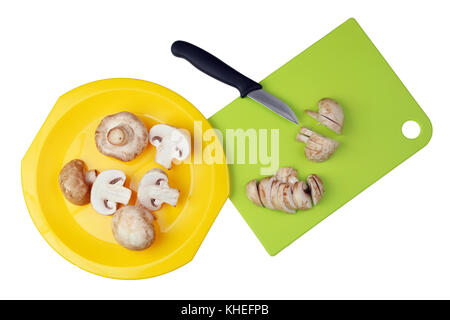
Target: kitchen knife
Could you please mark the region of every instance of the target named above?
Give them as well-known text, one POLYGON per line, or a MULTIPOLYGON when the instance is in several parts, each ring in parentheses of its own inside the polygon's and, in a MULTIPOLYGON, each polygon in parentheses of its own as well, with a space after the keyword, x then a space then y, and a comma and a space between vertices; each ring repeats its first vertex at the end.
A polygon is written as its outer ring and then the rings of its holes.
POLYGON ((292 122, 299 124, 298 120, 295 114, 287 104, 264 90, 260 84, 252 80, 226 64, 216 57, 202 49, 194 45, 184 41, 175 41, 171 47, 172 53, 177 57, 184 58, 201 71, 220 81, 238 89, 242 98, 247 96, 265 106, 274 112, 292 122))

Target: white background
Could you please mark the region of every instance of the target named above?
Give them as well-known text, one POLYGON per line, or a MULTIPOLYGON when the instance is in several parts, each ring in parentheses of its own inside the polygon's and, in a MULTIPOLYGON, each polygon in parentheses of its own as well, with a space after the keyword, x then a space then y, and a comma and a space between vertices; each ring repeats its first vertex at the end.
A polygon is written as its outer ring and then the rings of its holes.
POLYGON ((216 1, 41 1, 3 1, 0 7, 0 74, 2 167, 0 238, 0 298, 65 298, 210 299, 379 298, 450 298, 450 287, 449 132, 450 111, 449 98, 449 1, 224 1, 221 5, 216 1), (106 279, 81 270, 65 260, 44 241, 30 219, 22 196, 20 174, 20 161, 57 98, 68 90, 90 81, 113 77, 129 77, 149 80, 166 86, 188 99, 208 118, 238 95, 236 91, 198 72, 186 62, 171 55, 170 46, 174 40, 183 39, 207 48, 255 80, 260 80, 350 17, 355 17, 433 122, 434 136, 428 146, 317 226, 275 257, 269 256, 228 200, 193 261, 180 269, 156 278, 137 281, 125 281, 106 279))

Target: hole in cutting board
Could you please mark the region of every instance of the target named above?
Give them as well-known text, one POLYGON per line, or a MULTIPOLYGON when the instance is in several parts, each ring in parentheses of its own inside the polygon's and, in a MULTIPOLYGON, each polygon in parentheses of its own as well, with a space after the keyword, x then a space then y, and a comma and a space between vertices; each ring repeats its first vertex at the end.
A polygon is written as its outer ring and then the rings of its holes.
POLYGON ((411 120, 409 120, 404 123, 402 127, 402 132, 405 137, 409 139, 414 139, 418 137, 421 131, 420 125, 415 121, 411 120))

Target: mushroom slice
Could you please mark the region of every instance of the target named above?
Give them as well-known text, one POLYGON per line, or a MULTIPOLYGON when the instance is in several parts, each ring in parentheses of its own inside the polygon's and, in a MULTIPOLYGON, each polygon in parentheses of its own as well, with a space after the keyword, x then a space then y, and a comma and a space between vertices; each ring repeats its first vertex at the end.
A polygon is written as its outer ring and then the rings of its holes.
POLYGON ((288 190, 290 190, 290 187, 288 183, 281 182, 278 187, 277 194, 277 198, 278 208, 283 211, 289 213, 295 213, 295 208, 290 208, 286 202, 285 198, 287 195, 288 190))
POLYGON ((324 125, 338 134, 341 134, 342 129, 344 122, 344 113, 342 107, 334 100, 329 98, 325 98, 320 100, 318 104, 319 113, 309 110, 304 111, 309 115, 317 120, 324 125))
POLYGON ((190 136, 189 132, 186 130, 178 129, 168 125, 163 124, 159 124, 152 127, 149 133, 149 142, 157 148, 155 159, 155 161, 167 169, 171 169, 172 161, 174 159, 181 161, 185 160, 190 154, 191 149, 190 136))
POLYGON ((148 248, 154 242, 155 234, 153 223, 152 223, 154 219, 151 213, 144 208, 139 206, 124 206, 118 210, 112 219, 112 228, 113 236, 120 245, 131 250, 142 250, 148 248))
POLYGON ((123 186, 126 180, 126 176, 122 171, 113 169, 114 170, 105 170, 98 175, 92 187, 91 194, 91 202, 94 210, 101 214, 110 215, 116 212, 117 207, 117 203, 127 205, 131 197, 132 191, 129 189, 123 186))
POLYGON ((313 174, 309 176, 308 175, 307 181, 310 191, 313 203, 315 206, 320 201, 324 192, 324 188, 322 180, 317 176, 317 175, 313 174))
POLYGON ((131 161, 141 154, 147 145, 148 141, 148 136, 147 129, 143 122, 135 115, 129 112, 121 112, 104 117, 95 132, 95 139, 97 148, 102 154, 124 161, 131 161))
POLYGON ((144 175, 139 184, 137 197, 139 202, 145 207, 151 210, 158 210, 163 203, 167 203, 172 206, 176 206, 179 196, 179 190, 175 189, 169 187, 168 182, 168 178, 166 173, 160 169, 155 168, 149 171, 144 175))
POLYGON ((251 180, 251 181, 247 183, 246 188, 246 192, 249 199, 251 201, 258 206, 262 207, 263 205, 261 202, 261 201, 258 189, 258 182, 255 178, 255 180, 251 180))
POLYGON ((293 185, 288 185, 288 187, 285 187, 283 191, 283 194, 284 202, 288 208, 295 211, 297 208, 297 207, 293 199, 293 195, 292 190, 293 185))
POLYGON ((275 174, 275 178, 283 182, 287 182, 291 184, 293 184, 298 181, 297 176, 297 171, 291 167, 280 167, 275 174))
POLYGON ((65 198, 72 203, 76 205, 84 205, 89 203, 90 199, 91 186, 95 179, 97 174, 96 170, 86 171, 85 164, 82 160, 74 159, 67 163, 62 169, 59 175, 59 185, 62 192, 65 198))
POLYGON ((307 158, 312 161, 318 162, 322 162, 330 158, 331 156, 336 150, 339 145, 337 141, 323 136, 312 131, 304 127, 302 127, 299 134, 297 135, 296 139, 301 142, 305 143, 305 154, 307 158))
POLYGON ((281 191, 279 195, 279 189, 284 187, 285 183, 282 182, 278 180, 275 180, 272 185, 271 190, 271 195, 270 195, 272 206, 273 204, 274 209, 280 210, 284 210, 285 205, 284 204, 284 200, 281 191))
POLYGON ((274 209, 274 207, 271 200, 271 189, 275 179, 274 177, 266 177, 261 180, 259 184, 258 189, 260 197, 262 203, 265 207, 270 209, 274 209))
POLYGON ((309 189, 307 184, 303 181, 297 181, 292 188, 292 192, 293 200, 297 208, 298 209, 302 210, 306 210, 312 208, 312 201, 311 196, 308 191, 309 189))

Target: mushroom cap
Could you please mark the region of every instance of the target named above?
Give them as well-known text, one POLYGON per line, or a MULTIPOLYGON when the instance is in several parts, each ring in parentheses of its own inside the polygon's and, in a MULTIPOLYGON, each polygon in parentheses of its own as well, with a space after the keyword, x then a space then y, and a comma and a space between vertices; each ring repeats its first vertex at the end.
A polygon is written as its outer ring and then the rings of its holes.
POLYGON ((338 134, 341 134, 342 129, 344 122, 344 113, 342 108, 335 100, 328 98, 321 99, 318 104, 319 112, 315 112, 310 110, 305 110, 306 113, 324 125, 338 134))
POLYGON ((328 98, 323 98, 325 99, 320 100, 318 104, 319 108, 319 121, 326 126, 340 135, 341 133, 344 122, 344 113, 342 108, 339 103, 332 99, 328 98))
POLYGON ((124 206, 116 212, 112 220, 112 230, 114 237, 119 244, 124 247, 131 250, 142 250, 151 246, 155 238, 155 232, 153 224, 153 217, 151 213, 141 206, 124 206))
POLYGON ((62 169, 59 175, 59 185, 62 192, 66 199, 72 203, 76 205, 83 205, 88 204, 90 200, 90 196, 91 184, 86 179, 86 171, 85 164, 82 160, 74 159, 67 163, 62 169))
POLYGON ((103 154, 117 159, 123 161, 131 161, 141 154, 147 145, 148 141, 148 135, 146 126, 137 116, 129 112, 124 111, 104 117, 95 131, 95 138, 97 149, 103 154))

